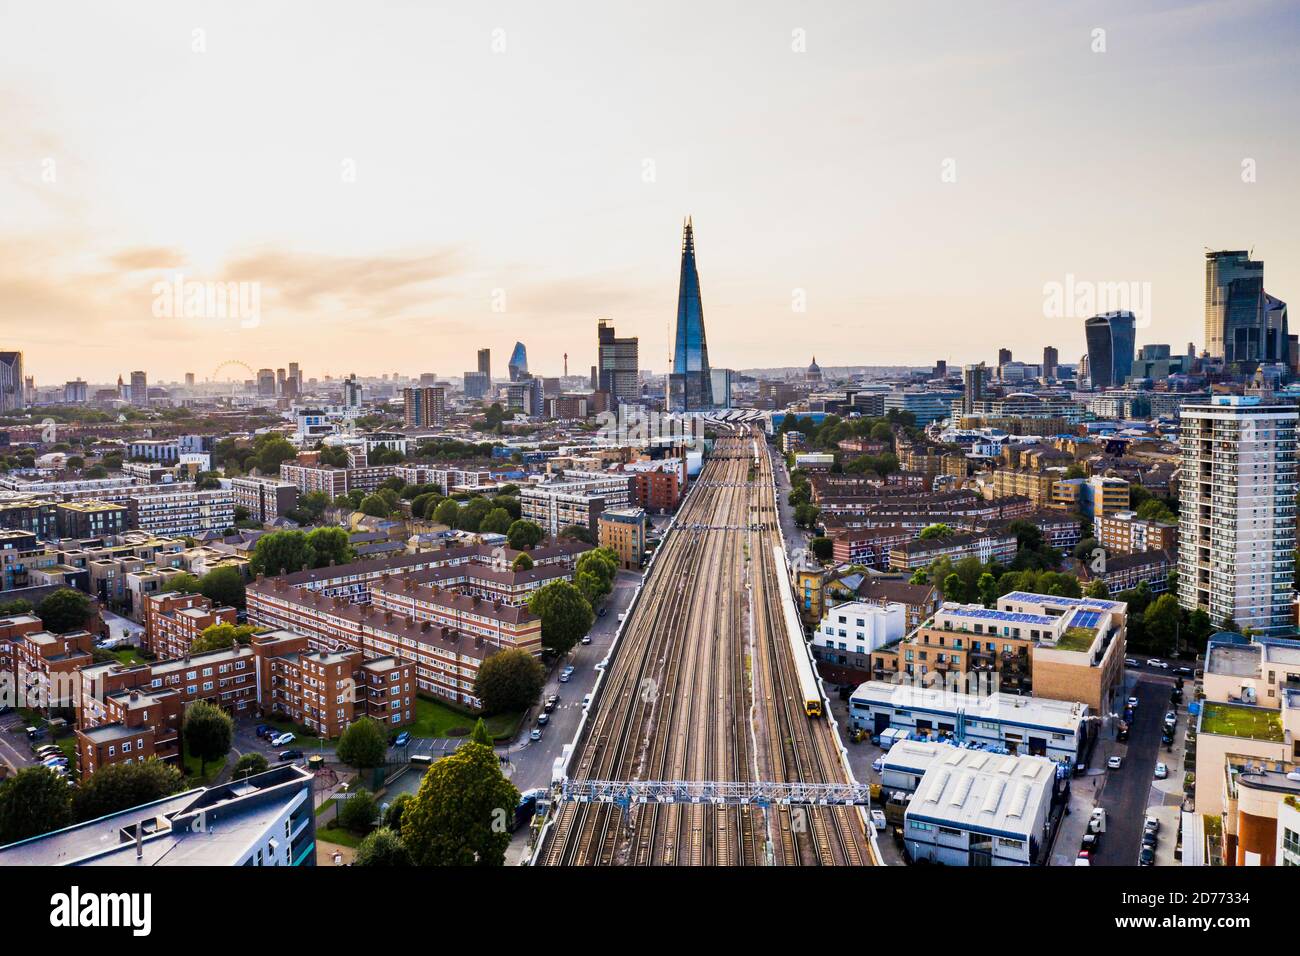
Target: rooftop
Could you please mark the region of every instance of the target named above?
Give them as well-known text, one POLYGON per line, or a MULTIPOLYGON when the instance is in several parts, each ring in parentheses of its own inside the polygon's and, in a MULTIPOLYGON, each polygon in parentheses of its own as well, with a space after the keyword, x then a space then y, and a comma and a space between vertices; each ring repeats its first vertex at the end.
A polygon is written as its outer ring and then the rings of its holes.
POLYGON ((1055 776, 1055 763, 1045 757, 998 755, 948 746, 949 752, 933 763, 925 773, 906 812, 909 819, 918 817, 965 829, 1040 837, 1036 822, 1043 803, 1049 799, 1055 776))
POLYGON ((1200 722, 1200 732, 1222 736, 1227 736, 1281 743, 1284 739, 1280 710, 1237 704, 1205 701, 1200 722))

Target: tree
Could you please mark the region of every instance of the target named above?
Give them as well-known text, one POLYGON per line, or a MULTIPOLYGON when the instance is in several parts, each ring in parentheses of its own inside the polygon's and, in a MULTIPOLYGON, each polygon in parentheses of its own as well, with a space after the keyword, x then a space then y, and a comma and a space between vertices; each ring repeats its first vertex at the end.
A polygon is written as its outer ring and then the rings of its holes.
POLYGON ((568 525, 560 531, 558 537, 562 539, 578 540, 588 544, 595 544, 596 540, 593 534, 586 525, 568 525))
POLYGON ((310 491, 299 496, 297 510, 301 511, 308 520, 308 523, 320 520, 329 502, 328 496, 323 491, 310 491))
POLYGON ((1098 578, 1089 582, 1087 587, 1084 592, 1084 597, 1093 598, 1105 599, 1109 598, 1109 590, 1105 580, 1098 578))
POLYGON ((1150 498, 1142 503, 1136 510, 1138 517, 1144 520, 1150 520, 1173 524, 1177 524, 1178 518, 1163 501, 1157 498, 1150 498))
POLYGON ((983 572, 978 581, 978 591, 980 601, 987 607, 994 607, 998 596, 997 581, 993 575, 988 572, 983 572))
POLYGON ((455 753, 436 762, 428 771, 415 798, 403 814, 402 837, 414 863, 421 866, 502 866, 510 837, 508 828, 519 800, 519 791, 503 776, 496 756, 490 748, 470 742, 462 745, 455 753))
POLYGON ((486 727, 484 720, 480 717, 476 721, 470 736, 471 742, 490 747, 493 747, 493 741, 486 727))
POLYGON ((588 601, 593 605, 611 592, 619 564, 617 555, 608 548, 596 548, 581 555, 575 563, 575 583, 588 601))
POLYGON ((1088 537, 1081 540, 1073 551, 1073 557, 1082 561, 1087 561, 1092 558, 1094 551, 1100 547, 1100 542, 1094 537, 1088 537))
POLYGON ((512 521, 510 514, 505 508, 496 507, 486 514, 480 524, 479 529, 480 533, 505 534, 509 531, 512 521))
POLYGON ((177 768, 155 758, 136 763, 116 763, 103 766, 83 780, 73 796, 73 809, 75 818, 80 821, 86 821, 158 800, 182 789, 184 785, 182 774, 177 768))
POLYGON ((183 725, 183 737, 189 755, 200 759, 200 775, 206 775, 206 767, 209 762, 225 758, 232 744, 234 729, 232 718, 220 708, 203 700, 198 700, 191 704, 185 713, 183 725))
POLYGON ((378 812, 378 806, 372 794, 364 787, 354 789, 348 798, 339 802, 337 820, 340 825, 353 833, 360 834, 368 833, 373 826, 378 812))
POLYGON ((505 649, 497 652, 484 660, 477 673, 475 691, 487 713, 497 713, 523 710, 536 702, 545 683, 545 673, 541 664, 529 653, 521 649, 505 649))
POLYGON ((556 580, 535 591, 529 601, 529 610, 541 620, 543 645, 561 654, 568 652, 592 626, 595 616, 590 604, 573 584, 563 580, 556 580))
POLYGON ((255 465, 261 473, 269 475, 279 475, 279 465, 283 462, 296 458, 298 452, 283 436, 260 435, 254 442, 255 451, 252 459, 255 465))
POLYGON ((189 573, 182 573, 169 579, 162 588, 162 592, 189 594, 200 593, 201 585, 199 578, 189 573))
POLYGON ((298 530, 284 530, 269 533, 258 539, 250 560, 251 571, 255 574, 273 576, 298 571, 311 566, 313 557, 308 544, 306 532, 298 530))
POLYGON ((384 814, 382 825, 400 834, 403 817, 405 811, 414 796, 408 792, 403 792, 390 802, 384 814))
POLYGON ((954 532, 950 525, 943 523, 936 523, 926 527, 919 533, 918 538, 922 540, 945 539, 952 536, 954 532))
POLYGON ((264 772, 269 769, 269 762, 265 756, 256 752, 243 753, 235 764, 232 773, 232 779, 239 779, 264 772))
POLYGON ((445 525, 451 528, 456 528, 460 513, 460 504, 452 499, 446 499, 437 506, 432 517, 435 523, 445 525))
POLYGON ((339 760, 359 770, 363 770, 382 766, 387 758, 388 740, 386 729, 377 721, 366 716, 355 721, 346 728, 340 738, 336 750, 339 760))
POLYGON ((73 821, 69 788, 61 777, 44 766, 26 767, 0 783, 0 847, 70 825, 73 821))
POLYGON ((944 600, 965 603, 968 597, 965 584, 956 572, 948 574, 944 579, 942 587, 944 600))
POLYGON ((243 609, 246 605, 245 583, 243 575, 238 568, 230 565, 215 568, 204 575, 200 581, 198 590, 212 601, 214 605, 243 609))
POLYGON ((312 566, 318 568, 333 565, 344 565, 356 559, 355 551, 349 540, 348 531, 338 527, 321 527, 308 532, 306 536, 306 543, 308 547, 312 566))
POLYGON ((545 536, 544 530, 538 525, 532 522, 521 519, 513 522, 508 528, 507 535, 510 547, 516 550, 529 550, 541 542, 545 536))
POLYGON ((482 521, 491 510, 493 506, 486 498, 479 496, 474 496, 461 508, 458 519, 458 527, 464 530, 475 532, 480 531, 482 521))
POLYGON ((530 556, 525 552, 520 552, 516 557, 512 563, 512 568, 515 572, 530 570, 534 567, 534 563, 530 556))
POLYGON ((363 839, 358 846, 353 859, 353 866, 367 867, 381 867, 412 866, 411 855, 402 841, 399 833, 387 826, 383 826, 374 830, 363 839))
POLYGON ((1144 613, 1143 617, 1149 650, 1162 656, 1168 656, 1174 651, 1178 627, 1181 623, 1181 610, 1175 597, 1169 594, 1162 594, 1154 600, 1144 613))
POLYGON ((1065 474, 1065 480, 1087 478, 1087 471, 1080 465, 1076 463, 1067 467, 1065 474))
POLYGON ((191 642, 190 652, 194 654, 233 647, 236 643, 250 644, 252 635, 257 632, 254 625, 235 625, 222 622, 208 626, 191 642))
POLYGON ((368 516, 383 518, 387 518, 390 513, 388 503, 377 494, 371 494, 362 500, 359 510, 368 516))
POLYGON ((830 538, 819 536, 811 539, 810 546, 814 555, 821 561, 830 561, 833 556, 833 543, 830 538))
POLYGON ((348 457, 346 449, 340 445, 334 445, 332 446, 322 446, 319 451, 319 455, 318 460, 320 464, 335 467, 348 467, 348 457))
POLYGON ((91 600, 82 592, 69 588, 59 588, 41 601, 35 613, 41 620, 46 630, 55 633, 65 633, 70 631, 84 629, 92 612, 91 600))

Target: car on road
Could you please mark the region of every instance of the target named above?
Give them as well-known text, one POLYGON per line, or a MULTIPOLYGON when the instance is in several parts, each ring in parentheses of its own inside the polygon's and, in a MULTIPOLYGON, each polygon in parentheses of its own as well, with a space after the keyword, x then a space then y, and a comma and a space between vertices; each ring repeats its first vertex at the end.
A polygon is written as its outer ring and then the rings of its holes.
POLYGON ((411 737, 410 732, 403 731, 394 739, 394 747, 405 747, 410 743, 411 737))
POLYGON ((531 731, 530 736, 530 741, 540 741, 542 738, 542 729, 536 728, 531 731))
POLYGON ((539 726, 544 726, 548 724, 550 718, 547 713, 543 712, 538 715, 536 721, 539 726))
POLYGON ((1148 666, 1163 669, 1169 669, 1170 665, 1166 662, 1155 659, 1148 659, 1146 663, 1148 666))
POLYGON ((1185 676, 1191 676, 1193 673, 1193 668, 1186 666, 1179 666, 1174 669, 1174 673, 1185 676))
POLYGON ((590 645, 592 642, 592 638, 590 634, 585 634, 581 640, 581 644, 586 645, 590 645))
POLYGON ((1107 767, 1111 770, 1119 770, 1122 766, 1122 757, 1118 755, 1113 755, 1107 759, 1107 767))
POLYGON ((1078 854, 1077 859, 1088 861, 1091 861, 1092 851, 1085 849, 1081 849, 1078 854))
POLYGON ((885 830, 887 826, 887 821, 883 812, 879 810, 872 810, 870 815, 872 824, 875 829, 881 831, 885 830))
POLYGON ((561 672, 557 680, 561 683, 566 683, 570 681, 571 675, 569 672, 561 672))
POLYGON ((1145 846, 1140 851, 1138 863, 1141 866, 1155 866, 1155 852, 1153 848, 1145 846))
POLYGON ((302 750, 294 749, 288 749, 279 753, 278 758, 280 762, 286 762, 301 759, 304 755, 302 750))
POLYGON ((591 702, 592 698, 592 694, 589 693, 584 696, 582 703, 583 710, 584 709, 588 708, 591 702))
POLYGON ((1167 732, 1162 735, 1161 741, 1162 745, 1168 747, 1172 746, 1175 737, 1170 733, 1167 732))
POLYGON ((295 735, 290 732, 284 732, 271 737, 269 742, 273 746, 277 747, 284 746, 295 741, 295 735))
POLYGON ((1153 849, 1157 846, 1158 840, 1157 831, 1147 829, 1143 831, 1142 840, 1142 847, 1149 847, 1153 849))
POLYGON ((597 614, 600 618, 606 616, 608 609, 606 606, 602 606, 598 611, 597 614))
POLYGON ((1168 769, 1166 764, 1162 762, 1159 762, 1155 765, 1154 774, 1155 779, 1166 779, 1168 776, 1168 769))
POLYGON ((1126 704, 1129 709, 1136 710, 1139 705, 1139 701, 1137 697, 1133 696, 1127 699, 1126 704))
POLYGON ((1075 860, 1073 866, 1091 866, 1091 863, 1089 859, 1081 855, 1075 860))
POLYGON ((1160 827, 1160 822, 1158 817, 1154 815, 1148 815, 1144 821, 1144 830, 1158 831, 1160 827))
POLYGON ((1132 667, 1136 667, 1140 666, 1138 659, 1126 658, 1125 661, 1126 666, 1132 667))
POLYGON ((544 707, 545 712, 548 713, 552 712, 557 706, 560 699, 558 695, 550 695, 546 700, 544 707))
POLYGON ((268 725, 260 724, 255 727, 255 735, 259 738, 264 738, 271 734, 273 729, 268 725))
POLYGON ((1092 833, 1099 833, 1104 831, 1106 827, 1107 815, 1105 808, 1101 807, 1097 807, 1092 810, 1088 825, 1088 831, 1092 833))
POLYGON ((1100 849, 1101 837, 1100 833, 1086 833, 1083 838, 1082 843, 1082 850, 1086 851, 1090 854, 1094 854, 1100 849))

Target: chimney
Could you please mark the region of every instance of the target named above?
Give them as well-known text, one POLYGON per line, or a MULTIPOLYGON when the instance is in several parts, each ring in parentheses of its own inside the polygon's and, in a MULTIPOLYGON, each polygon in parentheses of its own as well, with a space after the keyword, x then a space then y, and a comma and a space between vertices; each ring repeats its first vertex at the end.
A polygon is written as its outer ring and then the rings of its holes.
POLYGON ((142 844, 143 836, 143 827, 144 821, 140 820, 135 828, 135 844, 136 860, 142 859, 143 854, 142 844))

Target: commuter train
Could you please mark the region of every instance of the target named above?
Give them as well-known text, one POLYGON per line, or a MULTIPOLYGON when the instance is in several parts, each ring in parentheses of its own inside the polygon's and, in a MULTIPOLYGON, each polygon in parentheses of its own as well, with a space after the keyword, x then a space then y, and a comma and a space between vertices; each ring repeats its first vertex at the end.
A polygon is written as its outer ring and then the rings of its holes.
POLYGON ((807 642, 804 638, 804 629, 798 612, 786 567, 785 554, 780 546, 773 546, 773 553, 781 597, 783 616, 790 648, 798 677, 799 691, 803 699, 806 714, 810 717, 819 717, 823 715, 823 700, 807 642))

